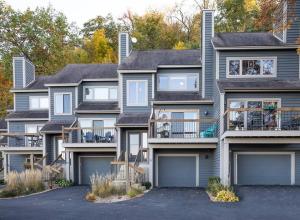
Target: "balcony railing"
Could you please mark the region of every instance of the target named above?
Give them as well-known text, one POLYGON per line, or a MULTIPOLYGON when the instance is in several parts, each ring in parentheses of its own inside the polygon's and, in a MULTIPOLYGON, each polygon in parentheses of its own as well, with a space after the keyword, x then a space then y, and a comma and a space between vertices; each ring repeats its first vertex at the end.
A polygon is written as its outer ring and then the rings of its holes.
MULTIPOLYGON (((42 147, 43 145, 43 137, 41 134, 37 133, 32 133, 14 132, 9 132, 7 133, 1 133, 0 136, 6 137, 9 139, 10 147, 42 147)), ((4 146, 5 148, 5 145, 4 146)))
POLYGON ((63 133, 63 142, 66 143, 115 143, 117 142, 117 138, 116 131, 115 127, 96 127, 88 128, 74 127, 72 128, 63 128, 62 135, 63 133))
POLYGON ((300 108, 265 108, 267 109, 259 108, 241 108, 237 109, 227 109, 224 115, 225 116, 226 130, 233 131, 259 131, 257 130, 266 131, 300 131, 300 108))
POLYGON ((201 138, 212 138, 217 137, 217 133, 218 127, 215 119, 204 118, 206 119, 154 119, 149 121, 149 138, 182 138, 186 139, 201 138))

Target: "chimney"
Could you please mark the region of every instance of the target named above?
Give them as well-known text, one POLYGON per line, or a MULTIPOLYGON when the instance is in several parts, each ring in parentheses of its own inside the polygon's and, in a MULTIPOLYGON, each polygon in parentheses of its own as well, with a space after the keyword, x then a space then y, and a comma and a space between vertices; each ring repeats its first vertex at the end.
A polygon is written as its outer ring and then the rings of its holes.
POLYGON ((296 44, 297 40, 300 36, 300 1, 282 0, 274 14, 273 35, 283 42, 289 44, 296 44))
POLYGON ((35 67, 28 59, 23 56, 18 56, 20 57, 13 57, 13 84, 15 89, 21 89, 25 88, 31 83, 35 80, 35 67))
POLYGON ((202 96, 203 98, 208 97, 206 98, 212 97, 213 93, 212 89, 208 88, 205 87, 205 85, 213 80, 213 47, 211 41, 211 40, 214 36, 214 10, 213 10, 206 9, 202 11, 202 43, 201 47, 202 51, 202 96))
POLYGON ((118 50, 119 64, 127 57, 128 57, 131 51, 132 46, 131 44, 131 40, 129 34, 130 33, 122 32, 120 33, 119 34, 119 46, 118 50))

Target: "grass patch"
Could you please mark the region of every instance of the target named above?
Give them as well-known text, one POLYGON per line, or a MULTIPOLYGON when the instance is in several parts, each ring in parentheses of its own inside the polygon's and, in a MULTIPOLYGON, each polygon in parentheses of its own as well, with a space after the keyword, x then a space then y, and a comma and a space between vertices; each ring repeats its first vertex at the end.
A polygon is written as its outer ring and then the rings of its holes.
POLYGON ((127 193, 127 195, 131 198, 133 198, 143 193, 144 192, 140 189, 136 189, 138 188, 131 187, 127 193))
POLYGON ((6 181, 6 185, 4 189, 0 192, 0 197, 13 197, 17 196, 26 195, 42 191, 46 188, 45 187, 43 181, 43 176, 41 171, 37 170, 26 170, 24 171, 19 173, 14 171, 8 173, 6 181))

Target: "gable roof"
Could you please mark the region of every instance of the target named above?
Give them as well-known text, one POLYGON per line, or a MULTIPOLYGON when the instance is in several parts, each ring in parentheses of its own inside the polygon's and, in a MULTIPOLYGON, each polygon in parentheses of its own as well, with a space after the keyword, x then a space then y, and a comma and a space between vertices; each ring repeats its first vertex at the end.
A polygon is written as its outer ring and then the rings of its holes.
POLYGON ((119 118, 117 119, 116 126, 122 127, 131 126, 133 127, 138 126, 143 126, 147 127, 148 125, 148 121, 150 117, 150 113, 146 112, 144 113, 135 113, 131 112, 133 113, 124 113, 120 114, 119 118))
POLYGON ((156 50, 136 51, 132 51, 130 55, 126 58, 124 60, 120 65, 118 69, 121 70, 154 70, 156 71, 159 65, 201 65, 201 53, 200 49, 188 50, 170 50, 156 50))
POLYGON ((266 47, 283 47, 287 45, 285 44, 275 37, 272 33, 266 32, 238 32, 236 33, 216 33, 214 39, 213 37, 212 42, 215 48, 234 47, 266 47))
POLYGON ((48 84, 65 83, 79 83, 84 79, 116 79, 117 81, 118 76, 117 71, 118 65, 116 64, 70 64, 66 66, 55 75, 53 76, 48 84))

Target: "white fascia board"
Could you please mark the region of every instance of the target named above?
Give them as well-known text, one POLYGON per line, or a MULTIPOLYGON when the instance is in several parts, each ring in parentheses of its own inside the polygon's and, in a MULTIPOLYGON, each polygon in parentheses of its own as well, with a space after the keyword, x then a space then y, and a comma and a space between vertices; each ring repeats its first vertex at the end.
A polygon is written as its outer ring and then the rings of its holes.
POLYGON ((6 117, 5 121, 48 121, 48 118, 15 118, 7 119, 6 117))
POLYGON ((22 89, 11 89, 10 92, 15 93, 33 93, 44 92, 48 92, 48 90, 46 89, 31 89, 33 90, 26 89, 20 90, 22 89))
POLYGON ((203 66, 199 64, 200 65, 158 65, 158 68, 200 68, 203 66))
POLYGON ((118 73, 155 73, 158 71, 156 70, 118 70, 118 73))

